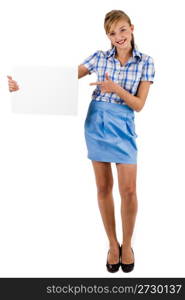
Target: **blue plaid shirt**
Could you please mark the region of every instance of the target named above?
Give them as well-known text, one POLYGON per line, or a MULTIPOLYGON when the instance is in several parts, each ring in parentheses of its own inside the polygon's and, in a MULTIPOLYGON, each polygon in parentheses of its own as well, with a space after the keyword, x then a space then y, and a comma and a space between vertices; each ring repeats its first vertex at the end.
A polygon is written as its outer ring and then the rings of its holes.
MULTIPOLYGON (((115 58, 115 47, 107 51, 103 51, 99 50, 97 51, 82 62, 82 63, 89 71, 89 75, 94 71, 97 75, 97 81, 105 81, 105 73, 108 72, 110 79, 118 84, 133 95, 136 95, 138 87, 140 81, 151 81, 153 84, 155 73, 154 62, 152 57, 138 51, 136 44, 132 52, 132 56, 122 67, 118 59, 115 58)), ((102 93, 100 88, 98 85, 93 92, 92 96, 92 100, 112 102, 121 104, 126 105, 123 99, 119 97, 116 93, 102 93)))

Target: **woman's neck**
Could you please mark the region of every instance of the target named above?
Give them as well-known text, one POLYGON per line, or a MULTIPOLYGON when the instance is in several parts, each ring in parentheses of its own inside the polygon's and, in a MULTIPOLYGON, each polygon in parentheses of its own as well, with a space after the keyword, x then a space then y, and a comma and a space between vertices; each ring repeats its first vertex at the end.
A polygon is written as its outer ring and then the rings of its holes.
POLYGON ((133 52, 132 45, 130 48, 126 49, 121 49, 121 50, 116 48, 116 52, 115 57, 118 58, 123 59, 123 60, 128 58, 128 57, 132 56, 132 50, 133 52))

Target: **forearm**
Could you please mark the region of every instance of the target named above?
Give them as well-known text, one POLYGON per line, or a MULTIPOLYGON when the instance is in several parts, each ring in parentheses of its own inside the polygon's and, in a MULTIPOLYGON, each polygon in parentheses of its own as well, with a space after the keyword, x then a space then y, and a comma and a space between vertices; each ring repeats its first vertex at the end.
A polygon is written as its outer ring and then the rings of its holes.
POLYGON ((79 65, 78 68, 78 79, 82 78, 83 77, 88 74, 89 74, 89 72, 87 68, 83 65, 79 65))
POLYGON ((115 93, 122 99, 123 99, 126 104, 133 109, 133 110, 138 111, 140 110, 140 106, 141 102, 139 97, 133 95, 120 86, 121 85, 116 84, 115 89, 115 93))

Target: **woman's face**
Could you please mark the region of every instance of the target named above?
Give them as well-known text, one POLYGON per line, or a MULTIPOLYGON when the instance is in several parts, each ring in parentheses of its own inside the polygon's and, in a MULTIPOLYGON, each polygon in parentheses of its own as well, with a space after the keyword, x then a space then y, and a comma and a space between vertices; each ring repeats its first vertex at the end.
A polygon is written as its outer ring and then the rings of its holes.
POLYGON ((132 33, 134 29, 134 25, 132 25, 130 26, 127 22, 123 20, 119 20, 116 24, 114 22, 111 27, 108 34, 107 35, 113 45, 117 48, 123 49, 131 47, 132 33))

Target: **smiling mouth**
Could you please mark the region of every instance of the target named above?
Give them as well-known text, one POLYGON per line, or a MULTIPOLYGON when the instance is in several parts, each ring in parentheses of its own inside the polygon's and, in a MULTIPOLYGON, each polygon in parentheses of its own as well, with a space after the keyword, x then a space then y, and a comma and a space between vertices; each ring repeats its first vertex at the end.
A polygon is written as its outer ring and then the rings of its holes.
POLYGON ((119 42, 116 43, 120 45, 121 45, 125 43, 126 39, 123 40, 119 42))

